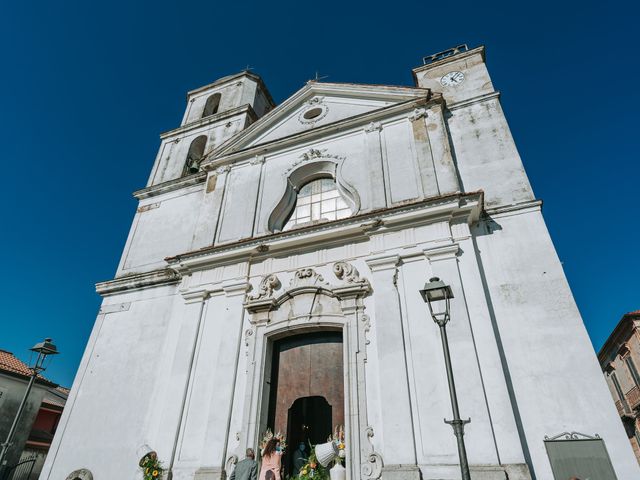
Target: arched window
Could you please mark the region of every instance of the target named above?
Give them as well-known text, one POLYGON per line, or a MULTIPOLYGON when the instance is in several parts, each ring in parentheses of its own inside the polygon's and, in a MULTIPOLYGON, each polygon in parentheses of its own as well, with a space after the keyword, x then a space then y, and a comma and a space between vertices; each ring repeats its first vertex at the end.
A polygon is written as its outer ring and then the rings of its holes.
POLYGON ((330 221, 345 218, 351 215, 352 211, 338 190, 335 180, 332 178, 321 178, 312 181, 304 185, 299 191, 297 195, 295 206, 290 216, 283 229, 288 230, 300 225, 315 223, 324 220, 330 221))
POLYGON ((194 139, 190 145, 185 164, 183 175, 186 175, 196 173, 199 171, 199 167, 203 157, 207 139, 206 135, 202 135, 194 139))
POLYGON ((219 106, 221 98, 221 93, 216 93, 210 96, 209 96, 206 102, 202 117, 203 118, 217 113, 219 106))

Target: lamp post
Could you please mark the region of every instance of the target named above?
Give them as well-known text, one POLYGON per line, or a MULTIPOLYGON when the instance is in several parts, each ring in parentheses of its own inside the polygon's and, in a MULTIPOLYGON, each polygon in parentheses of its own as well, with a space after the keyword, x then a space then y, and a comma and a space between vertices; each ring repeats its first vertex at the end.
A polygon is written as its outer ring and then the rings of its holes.
POLYGON ((59 353, 51 338, 47 338, 43 341, 38 343, 30 349, 33 352, 38 353, 34 365, 30 367, 31 375, 28 385, 13 421, 12 425, 5 441, 1 446, 0 457, 0 473, 4 473, 3 471, 5 466, 7 453, 12 443, 17 427, 20 418, 26 405, 27 400, 33 385, 39 373, 45 370, 45 361, 48 355, 55 355, 59 353))
POLYGON ((470 419, 464 420, 460 418, 458 403, 452 367, 446 330, 446 326, 450 319, 450 299, 454 297, 451 288, 437 277, 432 277, 420 292, 423 299, 428 306, 432 319, 439 327, 440 331, 449 388, 453 416, 452 420, 443 420, 448 424, 452 426, 457 442, 458 451, 462 480, 471 480, 466 451, 464 440, 464 425, 470 422, 470 419), (436 302, 439 308, 436 312, 436 305, 436 302))

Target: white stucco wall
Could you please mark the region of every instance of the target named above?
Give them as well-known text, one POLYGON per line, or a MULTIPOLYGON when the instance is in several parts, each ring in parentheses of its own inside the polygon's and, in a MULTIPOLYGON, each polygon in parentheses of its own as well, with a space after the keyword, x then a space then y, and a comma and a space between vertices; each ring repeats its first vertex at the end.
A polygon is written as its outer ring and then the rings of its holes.
MULTIPOLYGON (((82 467, 91 469, 97 479, 138 477, 136 451, 149 444, 172 470, 174 479, 219 480, 235 456, 254 446, 266 423, 265 372, 271 335, 317 328, 341 328, 345 336, 345 380, 351 475, 367 479, 459 479, 456 443, 450 427, 442 421, 451 415, 440 336, 417 290, 434 274, 450 284, 455 295, 448 332, 461 412, 470 421, 464 435, 474 479, 553 479, 543 440, 567 430, 602 436, 620 480, 640 475, 566 280, 479 50, 414 70, 418 83, 443 95, 416 88, 309 84, 253 126, 237 117, 240 132, 230 138, 225 123, 197 123, 197 100, 184 116, 187 123, 164 138, 149 186, 136 194, 140 202, 115 280, 98 285, 105 298, 41 479, 54 480, 82 467), (353 218, 280 233, 273 226, 273 216, 293 206, 286 195, 318 175, 331 175, 355 207, 353 218), (179 177, 190 138, 204 133, 221 148, 205 161, 199 174, 179 177), (458 90, 439 87, 439 76, 453 69, 464 69, 467 79, 458 90), (317 104, 319 96, 328 112, 314 125, 299 121, 300 114, 317 104), (261 289, 261 281, 273 274, 279 286, 261 289), (357 272, 343 276, 334 273, 338 262, 357 272)), ((258 101, 261 92, 238 86, 237 102, 258 101)), ((190 95, 199 99, 220 85, 214 84, 190 95)))

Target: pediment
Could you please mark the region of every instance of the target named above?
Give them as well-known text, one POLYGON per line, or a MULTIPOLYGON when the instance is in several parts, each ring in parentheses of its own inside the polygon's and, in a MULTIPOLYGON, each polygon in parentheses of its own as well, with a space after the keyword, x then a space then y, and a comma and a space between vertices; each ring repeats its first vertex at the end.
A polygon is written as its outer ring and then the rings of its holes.
POLYGON ((310 82, 269 113, 232 139, 218 151, 216 156, 227 154, 301 133, 326 125, 419 98, 429 97, 430 90, 422 88, 310 82))

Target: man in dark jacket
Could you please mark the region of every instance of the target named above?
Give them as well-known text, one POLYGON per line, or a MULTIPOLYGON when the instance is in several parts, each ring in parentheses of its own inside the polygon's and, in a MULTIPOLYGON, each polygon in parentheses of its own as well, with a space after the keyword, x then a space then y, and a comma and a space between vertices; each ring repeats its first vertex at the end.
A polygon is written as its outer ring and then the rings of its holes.
POLYGON ((236 464, 234 471, 231 473, 230 480, 257 480, 258 466, 255 460, 255 454, 252 448, 248 448, 246 451, 246 458, 236 464))

